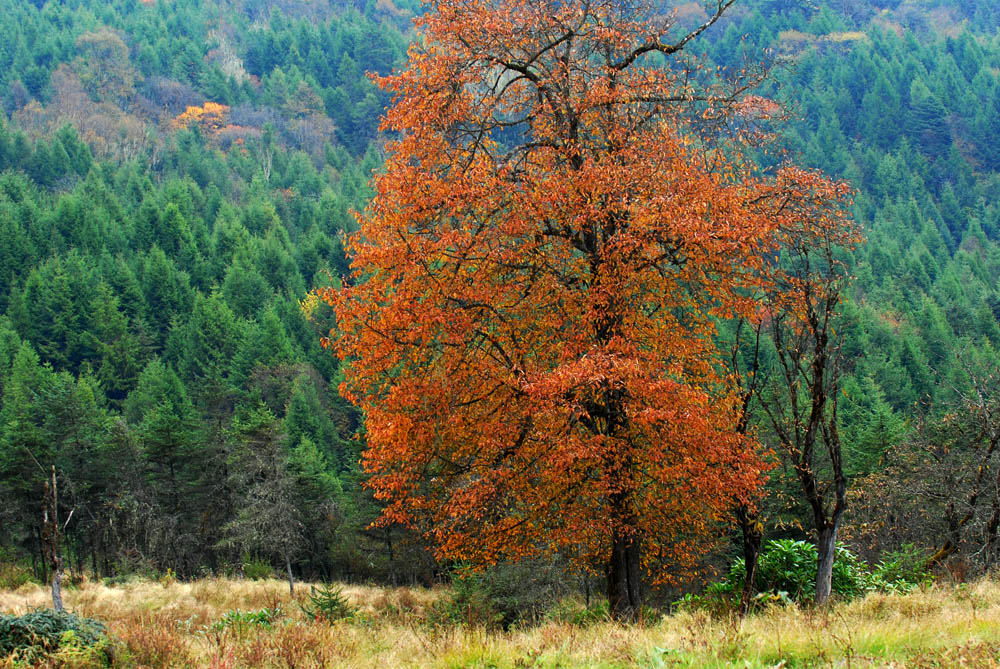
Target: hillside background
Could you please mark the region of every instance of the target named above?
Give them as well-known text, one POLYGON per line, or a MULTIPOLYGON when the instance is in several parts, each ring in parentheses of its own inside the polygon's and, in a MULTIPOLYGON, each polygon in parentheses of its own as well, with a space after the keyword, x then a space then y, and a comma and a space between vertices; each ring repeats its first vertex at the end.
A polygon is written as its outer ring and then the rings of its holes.
MULTIPOLYGON (((0 0, 0 463, 0 558, 45 576, 39 549, 44 472, 54 463, 62 481, 70 565, 102 577, 170 570, 183 577, 286 565, 305 578, 430 582, 442 573, 418 538, 399 528, 367 529, 379 506, 361 486, 361 417, 338 395, 339 362, 319 344, 334 322, 327 308, 306 297, 310 288, 335 282, 348 271, 341 238, 371 195, 366 182, 382 161, 378 116, 390 99, 365 76, 403 65, 419 3, 410 0, 373 0, 356 4, 310 0, 159 0, 35 2, 0 0)), ((854 279, 840 331, 846 364, 839 411, 852 489, 843 538, 870 561, 908 542, 933 550, 983 455, 971 427, 956 420, 968 398, 990 388, 1000 351, 1000 3, 984 0, 826 1, 744 0, 688 52, 687 57, 737 73, 747 62, 772 64, 773 76, 758 92, 785 102, 793 117, 781 130, 781 148, 796 161, 852 182, 858 191, 853 210, 868 240, 849 257, 854 279)), ((765 507, 769 536, 806 537, 809 524, 789 473, 777 467, 765 507)), ((962 548, 963 565, 973 571, 991 567, 991 495, 973 510, 976 533, 962 548)), ((705 14, 698 3, 676 3, 680 24, 695 23, 705 14)), ((721 564, 736 545, 722 542, 712 559, 721 564)), ((984 467, 997 478, 992 451, 984 467)))

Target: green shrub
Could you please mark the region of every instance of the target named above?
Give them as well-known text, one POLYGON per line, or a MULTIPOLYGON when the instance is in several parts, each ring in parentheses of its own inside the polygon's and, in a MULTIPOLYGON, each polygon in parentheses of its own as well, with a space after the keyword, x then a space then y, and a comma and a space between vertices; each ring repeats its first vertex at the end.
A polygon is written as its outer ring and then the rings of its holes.
POLYGON ((242 571, 245 578, 252 580, 264 580, 274 577, 274 569, 268 561, 257 558, 244 558, 242 566, 242 571))
POLYGON ((25 584, 35 581, 31 568, 19 561, 12 550, 0 548, 0 589, 15 589, 25 584))
MULTIPOLYGON (((767 541, 762 548, 758 563, 756 581, 757 603, 772 602, 804 602, 814 598, 817 572, 818 552, 815 545, 801 540, 780 539, 767 541)), ((856 597, 878 587, 867 567, 861 560, 842 545, 837 545, 832 577, 832 592, 844 598, 856 597)), ((705 594, 705 604, 731 603, 741 595, 746 575, 744 559, 735 560, 726 578, 709 586, 705 594)), ((685 604, 683 599, 676 604, 685 604)))
POLYGON ((102 584, 109 587, 121 586, 139 582, 158 580, 161 575, 157 568, 148 561, 124 558, 114 563, 113 575, 101 579, 102 584))
MULTIPOLYGON (((794 602, 812 598, 815 593, 815 582, 817 571, 818 552, 815 546, 806 541, 786 540, 771 540, 764 546, 759 559, 756 584, 758 592, 785 592, 794 602)), ((740 580, 739 585, 741 589, 745 575, 740 580)))
POLYGON ((0 563, 0 589, 16 589, 21 586, 35 581, 32 573, 29 568, 13 563, 5 563, 0 563))
POLYGON ((538 623, 569 593, 565 573, 557 563, 538 560, 530 560, 518 563, 503 563, 481 571, 459 570, 453 575, 452 597, 441 600, 432 612, 432 616, 443 622, 507 629, 516 624, 525 623, 538 623))
POLYGON ((275 621, 284 615, 280 607, 266 608, 255 611, 245 611, 238 609, 229 611, 211 626, 214 631, 234 630, 238 635, 254 628, 261 628, 270 629, 275 621))
POLYGON ((56 651, 77 648, 87 651, 105 663, 109 661, 106 650, 107 640, 103 624, 98 621, 66 612, 57 612, 51 609, 42 609, 20 616, 0 614, 0 657, 16 654, 18 660, 35 662, 56 651))
POLYGON ((461 624, 491 628, 502 627, 505 618, 499 610, 488 585, 479 574, 454 574, 452 578, 452 587, 450 595, 437 601, 432 607, 430 614, 432 622, 443 625, 452 625, 461 624))
POLYGON ((331 622, 355 617, 357 613, 356 608, 349 604, 344 596, 340 587, 335 587, 325 584, 319 587, 312 586, 308 598, 308 603, 299 607, 309 618, 331 622))
POLYGON ((899 550, 886 553, 872 572, 872 580, 875 586, 881 590, 896 592, 907 592, 919 586, 928 584, 933 578, 927 567, 927 555, 925 551, 916 547, 912 544, 904 544, 899 550))
POLYGON ((133 574, 124 573, 120 574, 116 574, 113 576, 103 577, 101 580, 101 584, 109 588, 127 585, 137 582, 142 579, 139 575, 133 574))
POLYGON ((582 602, 574 599, 563 599, 547 612, 545 618, 547 620, 581 626, 586 626, 610 620, 610 615, 607 601, 597 601, 588 606, 584 606, 582 602))
POLYGON ((875 589, 868 566, 859 558, 842 545, 837 545, 835 559, 832 572, 832 591, 845 598, 849 599, 864 595, 865 593, 875 589))

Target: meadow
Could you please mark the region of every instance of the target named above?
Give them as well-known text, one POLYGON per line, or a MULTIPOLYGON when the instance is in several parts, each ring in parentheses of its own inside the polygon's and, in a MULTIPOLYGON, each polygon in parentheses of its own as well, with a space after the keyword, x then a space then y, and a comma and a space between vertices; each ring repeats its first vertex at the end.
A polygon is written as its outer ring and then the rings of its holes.
MULTIPOLYGON (((391 588, 344 585, 340 591, 353 616, 331 622, 307 614, 309 587, 298 587, 293 599, 285 582, 212 579, 187 582, 168 579, 113 585, 86 582, 65 592, 67 607, 75 613, 105 621, 110 635, 108 654, 113 667, 569 667, 797 667, 801 666, 988 667, 1000 665, 1000 584, 990 581, 956 585, 936 585, 905 594, 872 594, 851 602, 839 602, 824 610, 774 605, 743 620, 696 610, 655 617, 637 625, 622 625, 599 619, 579 622, 580 602, 566 602, 552 618, 535 625, 505 631, 451 622, 441 616, 450 595, 449 589, 391 588)), ((16 590, 0 591, 0 613, 23 613, 48 604, 48 592, 38 585, 26 585, 16 590)), ((92 656, 70 646, 43 661, 29 664, 11 657, 0 660, 0 667, 40 666, 63 667, 101 666, 92 656)))

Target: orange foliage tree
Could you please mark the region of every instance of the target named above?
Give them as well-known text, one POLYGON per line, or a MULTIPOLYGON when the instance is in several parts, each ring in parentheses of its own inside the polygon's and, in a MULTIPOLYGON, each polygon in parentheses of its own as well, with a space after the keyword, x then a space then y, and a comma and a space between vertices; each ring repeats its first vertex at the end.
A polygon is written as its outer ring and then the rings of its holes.
POLYGON ((206 101, 203 106, 188 106, 185 111, 173 119, 172 127, 176 129, 186 128, 193 124, 197 125, 203 132, 213 133, 221 129, 226 125, 230 110, 229 106, 211 101, 206 101))
POLYGON ((636 0, 595 0, 554 3, 531 0, 438 0, 418 24, 423 38, 411 49, 408 69, 379 81, 397 96, 382 125, 398 139, 389 144, 385 171, 374 178, 375 195, 350 243, 354 271, 346 286, 318 291, 335 308, 339 326, 324 343, 349 362, 342 392, 365 411, 367 447, 363 462, 377 496, 387 503, 381 520, 425 527, 442 557, 478 565, 558 551, 605 573, 612 615, 633 618, 642 604, 642 579, 664 582, 685 572, 735 498, 749 499, 762 481, 762 466, 749 439, 736 429, 739 399, 718 364, 714 322, 755 311, 754 297, 774 284, 765 268, 813 201, 836 201, 844 190, 812 173, 786 168, 766 177, 742 156, 740 133, 718 140, 722 126, 738 127, 769 113, 768 103, 710 85, 695 91, 690 73, 658 66, 716 20, 733 1, 720 2, 701 28, 668 43, 670 23, 636 0))

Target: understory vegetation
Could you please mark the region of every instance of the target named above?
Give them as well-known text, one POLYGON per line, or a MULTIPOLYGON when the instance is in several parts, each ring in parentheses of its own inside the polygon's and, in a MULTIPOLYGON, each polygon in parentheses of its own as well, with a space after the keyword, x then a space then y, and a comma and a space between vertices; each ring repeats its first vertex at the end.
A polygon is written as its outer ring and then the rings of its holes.
MULTIPOLYGON (((108 638, 98 653, 86 653, 82 644, 69 643, 30 664, 17 656, 0 659, 0 666, 121 667, 150 666, 249 667, 610 667, 737 666, 741 667, 792 666, 992 666, 1000 652, 1000 585, 989 581, 919 587, 907 593, 873 592, 824 610, 770 603, 742 621, 728 613, 715 613, 699 608, 684 608, 671 614, 650 613, 636 626, 610 622, 599 610, 588 612, 583 601, 572 596, 561 601, 534 624, 517 624, 505 630, 478 620, 462 621, 446 615, 458 593, 450 588, 337 586, 352 615, 331 620, 306 615, 308 589, 301 589, 293 599, 282 581, 240 581, 210 579, 190 582, 140 581, 118 586, 86 582, 66 592, 67 605, 79 615, 100 620, 107 626, 108 638)), ((29 585, 0 592, 0 608, 15 614, 29 613, 48 601, 45 589, 29 585)))

